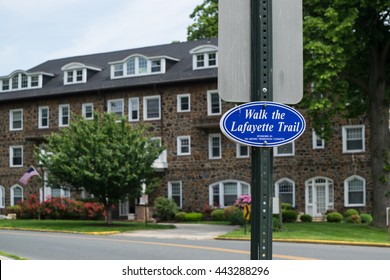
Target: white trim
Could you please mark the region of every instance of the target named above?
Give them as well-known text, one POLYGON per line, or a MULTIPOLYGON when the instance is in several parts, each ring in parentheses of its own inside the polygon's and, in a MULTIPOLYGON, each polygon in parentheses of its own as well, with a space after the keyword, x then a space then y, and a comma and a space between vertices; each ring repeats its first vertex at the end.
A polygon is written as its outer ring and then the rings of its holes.
POLYGON ((19 131, 23 130, 23 109, 13 109, 9 111, 9 125, 10 131, 19 131), (14 113, 17 113, 15 112, 20 112, 21 114, 21 118, 20 123, 21 121, 21 127, 19 128, 14 128, 14 113))
POLYGON ((225 180, 217 182, 216 182, 209 185, 209 205, 212 206, 223 208, 231 205, 225 205, 225 201, 224 196, 225 196, 224 189, 224 184, 229 183, 236 183, 237 185, 237 190, 236 194, 238 199, 241 195, 246 194, 243 192, 243 188, 244 184, 248 189, 248 194, 252 193, 251 192, 251 188, 250 184, 243 181, 235 180, 225 180), (218 188, 218 205, 215 205, 214 200, 214 187, 218 188))
POLYGON ((239 143, 236 143, 236 157, 239 158, 249 158, 250 154, 249 146, 246 146, 239 143), (241 147, 245 147, 247 150, 247 155, 241 155, 241 147))
MULTIPOLYGON (((275 183, 275 197, 278 198, 279 198, 280 190, 280 184, 284 182, 286 182, 292 184, 292 207, 295 207, 296 203, 295 198, 295 191, 296 193, 295 183, 294 181, 288 178, 282 178, 276 182, 275 183)), ((279 202, 282 203, 282 201, 279 202)))
POLYGON ((218 90, 208 90, 207 93, 207 112, 209 116, 214 116, 221 115, 222 113, 222 104, 221 99, 218 93, 218 90), (218 104, 219 108, 219 112, 215 113, 212 112, 212 99, 211 97, 213 94, 217 94, 219 99, 219 103, 218 104))
POLYGON ((9 166, 12 167, 23 167, 23 165, 24 159, 23 161, 24 155, 23 147, 24 146, 20 145, 9 146, 9 166), (15 166, 13 162, 14 154, 14 150, 16 149, 20 149, 21 151, 21 163, 16 165, 15 166))
POLYGON ((177 136, 177 155, 180 156, 184 156, 191 155, 191 136, 177 136), (188 152, 183 152, 182 149, 183 147, 187 147, 187 146, 183 146, 182 140, 188 140, 188 148, 188 152))
POLYGON ((177 97, 177 112, 181 113, 184 112, 190 112, 191 110, 191 97, 190 93, 185 93, 187 94, 178 94, 177 97), (182 107, 182 98, 188 98, 188 109, 183 110, 182 107))
POLYGON ((156 95, 152 96, 144 96, 143 99, 143 109, 144 107, 143 113, 143 117, 145 121, 160 120, 161 118, 161 96, 159 95, 156 95), (148 118, 148 109, 147 102, 148 100, 152 100, 154 99, 158 99, 158 117, 154 117, 148 118))
POLYGON ((312 129, 312 145, 313 149, 324 149, 325 147, 325 140, 324 140, 316 133, 314 129, 312 129), (322 144, 318 145, 318 141, 322 142, 320 143, 322 144))
POLYGON ((213 45, 202 45, 194 48, 190 50, 190 54, 192 54, 193 59, 193 70, 199 70, 218 67, 218 47, 217 47, 213 45), (199 55, 203 55, 203 66, 198 66, 198 57, 199 55), (210 65, 210 60, 211 62, 210 55, 215 54, 215 65, 210 65))
POLYGON ((82 115, 84 119, 89 120, 93 120, 94 118, 94 107, 93 103, 83 103, 82 106, 82 115), (86 110, 87 106, 90 106, 92 109, 92 115, 91 117, 87 117, 86 114, 87 113, 86 110))
POLYGON ((129 98, 128 103, 128 109, 129 113, 128 114, 129 122, 132 122, 139 121, 140 117, 140 104, 139 97, 132 97, 134 98, 129 98), (137 117, 135 118, 133 118, 132 113, 132 109, 133 105, 136 106, 137 117))
POLYGON ((124 115, 124 99, 110 99, 108 100, 107 101, 107 112, 109 113, 113 113, 120 117, 123 117, 124 115), (120 102, 121 104, 121 110, 119 111, 113 111, 113 106, 112 108, 113 103, 117 103, 115 102, 120 102), (119 113, 121 114, 118 114, 119 113))
POLYGON ((183 202, 183 198, 182 181, 169 181, 168 184, 168 198, 174 200, 173 197, 172 185, 175 184, 179 184, 179 193, 180 191, 179 198, 179 203, 178 207, 181 209, 183 207, 182 202, 183 202))
POLYGON ((283 157, 294 156, 295 154, 295 143, 294 141, 283 145, 274 147, 274 156, 277 157, 283 157), (283 153, 278 150, 288 145, 291 145, 291 148, 292 152, 290 153, 283 153))
POLYGON ((70 105, 68 104, 60 104, 59 107, 59 112, 58 117, 59 115, 58 123, 59 127, 65 127, 69 126, 70 120, 70 105), (66 116, 62 113, 64 113, 63 110, 64 109, 67 108, 68 110, 68 115, 66 116), (64 116, 65 117, 67 117, 67 122, 66 125, 63 121, 64 116))
POLYGON ((366 182, 365 178, 362 177, 357 175, 355 175, 348 177, 344 182, 344 205, 347 207, 353 207, 362 206, 366 206, 366 182), (363 202, 361 203, 349 203, 349 184, 352 180, 356 180, 354 179, 361 181, 363 185, 362 184, 362 188, 363 202))
POLYGON ((318 176, 319 177, 315 177, 308 179, 305 183, 305 213, 312 215, 314 217, 318 217, 325 213, 318 213, 317 204, 317 192, 319 187, 325 187, 325 211, 334 208, 334 184, 333 180, 326 177, 322 177, 318 176), (315 182, 319 180, 324 180, 324 182, 315 182))
POLYGON ((0 186, 0 207, 1 209, 5 208, 5 189, 1 184, 0 186))
POLYGON ((349 125, 345 126, 342 126, 342 140, 343 146, 342 144, 343 152, 344 153, 351 153, 364 152, 365 150, 365 126, 363 125, 349 125), (362 148, 360 149, 351 150, 347 149, 347 130, 350 129, 356 129, 359 128, 361 129, 362 137, 361 141, 362 143, 362 148))
POLYGON ((21 188, 22 193, 21 196, 21 201, 25 200, 24 199, 24 192, 23 187, 17 184, 15 185, 13 185, 10 189, 10 204, 11 206, 15 206, 14 199, 15 199, 14 190, 16 188, 21 188))
POLYGON ((38 128, 41 129, 45 128, 49 128, 50 122, 49 123, 50 117, 50 111, 49 106, 40 106, 38 109, 38 128), (42 123, 43 118, 42 114, 42 110, 43 110, 46 109, 47 111, 47 125, 43 126, 42 123))
POLYGON ((220 133, 212 133, 214 134, 209 134, 208 139, 208 146, 209 150, 208 155, 209 153, 209 159, 221 159, 222 157, 222 137, 220 133), (213 138, 219 138, 219 147, 218 145, 219 151, 219 156, 213 156, 213 138))

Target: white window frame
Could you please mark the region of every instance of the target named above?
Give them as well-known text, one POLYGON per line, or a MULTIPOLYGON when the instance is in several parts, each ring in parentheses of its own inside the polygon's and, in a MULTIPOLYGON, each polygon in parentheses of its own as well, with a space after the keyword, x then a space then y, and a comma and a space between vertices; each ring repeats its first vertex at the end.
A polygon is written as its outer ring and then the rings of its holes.
POLYGON ((214 116, 221 115, 222 113, 222 104, 221 99, 218 93, 218 90, 211 90, 207 91, 207 107, 208 115, 210 116, 214 116), (219 109, 217 113, 213 112, 212 95, 215 95, 213 94, 217 94, 219 99, 219 103, 218 105, 219 109))
POLYGON ((85 83, 87 82, 87 69, 85 68, 78 68, 80 69, 75 69, 65 70, 64 73, 64 85, 74 84, 85 83), (79 71, 81 71, 81 79, 81 80, 77 78, 80 77, 78 74, 79 71), (71 75, 68 74, 72 73, 71 74, 71 75), (71 78, 71 80, 68 79, 71 78))
POLYGON ((156 95, 152 96, 147 96, 143 97, 143 108, 144 106, 143 114, 144 120, 147 121, 160 120, 161 118, 161 96, 159 95, 156 95), (158 117, 148 117, 148 100, 158 99, 158 117))
POLYGON ((6 208, 5 207, 5 189, 1 184, 0 186, 0 209, 6 208))
POLYGON ((222 181, 216 182, 210 185, 209 186, 209 205, 211 206, 223 208, 230 206, 231 205, 225 205, 225 191, 224 193, 225 187, 224 189, 225 184, 229 183, 233 183, 237 184, 237 191, 236 189, 237 200, 241 195, 246 194, 250 194, 251 192, 251 188, 250 184, 247 183, 242 181, 234 180, 226 180, 222 181), (218 202, 219 203, 215 204, 214 197, 215 196, 214 191, 215 187, 218 191, 218 202), (247 191, 243 191, 244 187, 247 188, 247 191))
POLYGON ((130 122, 132 122, 139 121, 140 113, 140 104, 139 97, 135 97, 133 98, 129 98, 128 108, 129 112, 128 117, 130 122), (133 112, 136 112, 136 117, 133 117, 133 112))
POLYGON ((116 114, 119 117, 123 117, 124 115, 124 99, 111 99, 107 101, 107 112, 116 114), (116 111, 113 111, 113 104, 118 102, 122 105, 121 106, 120 110, 116 111))
POLYGON ((208 141, 208 146, 209 150, 208 155, 209 153, 209 159, 221 159, 222 157, 222 137, 220 133, 217 133, 213 134, 209 134, 208 141), (214 142, 213 141, 214 138, 218 138, 219 140, 219 147, 218 145, 219 151, 219 156, 214 156, 213 150, 214 146, 213 145, 214 142))
POLYGON ((23 71, 16 73, 14 71, 12 76, 5 77, 4 79, 0 79, 0 92, 13 91, 24 90, 32 88, 41 88, 43 83, 43 75, 48 76, 54 77, 54 75, 53 74, 45 73, 27 73, 23 71), (13 88, 13 81, 17 76, 17 86, 13 88))
POLYGON ((38 110, 38 128, 40 129, 45 128, 49 128, 50 111, 48 106, 40 106, 38 110), (47 125, 43 125, 43 110, 47 110, 47 117, 46 115, 47 121, 47 125))
POLYGON ((59 122, 59 127, 65 127, 69 126, 70 120, 70 105, 68 104, 62 104, 60 105, 59 106, 59 117, 58 124, 59 122), (67 115, 64 115, 64 110, 66 107, 68 111, 67 115), (67 123, 64 122, 64 118, 67 118, 67 123))
POLYGON ((183 192, 182 187, 183 185, 182 181, 171 181, 169 182, 168 183, 168 198, 174 200, 177 204, 177 201, 173 198, 176 196, 180 197, 178 198, 179 202, 178 207, 181 209, 183 206, 183 192), (176 185, 176 187, 178 183, 179 191, 179 195, 174 194, 173 190, 173 186, 176 185))
MULTIPOLYGON (((292 180, 288 178, 283 178, 275 182, 275 197, 278 198, 281 192, 280 191, 280 185, 285 182, 286 182, 292 185, 292 207, 295 207, 295 188, 296 190, 295 186, 295 182, 292 180)), ((282 201, 279 202, 282 203, 282 201)), ((284 193, 283 191, 282 193, 284 193)))
POLYGON ((318 188, 325 187, 325 212, 330 209, 334 209, 334 181, 326 177, 313 177, 305 182, 305 213, 312 215, 314 217, 318 217, 325 213, 318 213, 317 205, 318 206, 316 199, 318 188))
POLYGON ((177 139, 177 155, 180 156, 186 156, 191 155, 191 136, 178 136, 177 139), (183 140, 188 140, 188 145, 183 145, 183 140), (188 149, 188 151, 187 152, 183 152, 183 148, 184 148, 187 147, 188 149))
MULTIPOLYGON (((23 130, 23 109, 14 109, 9 111, 9 121, 10 131, 19 131, 23 130), (14 114, 16 113, 20 113, 21 118, 20 121, 20 127, 14 127, 14 114)), ((19 123, 19 120, 18 121, 19 123)))
POLYGON ((202 45, 190 50, 190 54, 192 54, 193 58, 193 70, 199 70, 211 68, 217 68, 218 66, 218 47, 213 45, 202 45), (214 60, 210 58, 210 56, 215 54, 215 61, 215 65, 210 64, 210 61, 214 60), (199 66, 198 65, 199 60, 199 56, 203 56, 202 63, 203 61, 203 65, 199 66))
POLYGON ((239 158, 249 158, 250 154, 249 146, 244 145, 237 143, 236 144, 236 157, 239 158), (247 154, 246 155, 242 155, 241 150, 241 148, 246 148, 247 152, 247 154))
POLYGON ((325 147, 325 140, 320 137, 315 131, 313 128, 312 133, 312 145, 313 149, 324 149, 325 147))
POLYGON ((10 189, 10 204, 11 206, 15 206, 15 195, 14 193, 16 188, 20 188, 22 192, 21 197, 21 201, 25 200, 24 199, 24 192, 23 187, 17 184, 13 186, 10 189))
POLYGON ((89 120, 93 120, 94 118, 94 107, 93 103, 83 103, 82 106, 82 115, 84 119, 89 120), (88 117, 87 114, 87 108, 90 107, 91 109, 91 116, 88 117))
POLYGON ((362 177, 357 175, 355 175, 348 177, 344 182, 344 205, 347 207, 362 207, 366 206, 366 182, 365 178, 362 177), (349 183, 354 180, 358 180, 362 182, 362 191, 363 199, 362 203, 350 203, 349 200, 350 202, 349 193, 350 195, 349 187, 349 183))
POLYGON ((342 135, 343 149, 343 153, 353 153, 364 152, 365 150, 365 126, 363 125, 348 125, 342 127, 342 135), (347 142, 352 139, 347 139, 347 130, 350 129, 356 129, 359 128, 361 129, 362 137, 361 141, 362 143, 362 147, 361 149, 349 150, 347 147, 347 142))
POLYGON ((23 167, 23 165, 24 159, 23 161, 24 155, 23 146, 19 145, 15 145, 17 146, 10 146, 9 151, 9 166, 12 167, 23 167), (19 164, 14 164, 14 157, 15 151, 16 149, 20 149, 21 155, 21 163, 19 164))
POLYGON ((295 154, 295 142, 293 141, 294 142, 287 143, 283 145, 274 147, 274 156, 277 157, 283 157, 294 156, 295 154), (284 152, 279 149, 284 148, 282 147, 286 145, 290 145, 292 146, 291 148, 292 152, 290 153, 282 153, 284 152))
POLYGON ((191 110, 191 101, 190 94, 188 93, 186 94, 181 94, 177 95, 177 112, 181 113, 184 112, 190 112, 191 110), (183 109, 182 106, 183 105, 182 101, 184 98, 188 98, 188 109, 183 109))

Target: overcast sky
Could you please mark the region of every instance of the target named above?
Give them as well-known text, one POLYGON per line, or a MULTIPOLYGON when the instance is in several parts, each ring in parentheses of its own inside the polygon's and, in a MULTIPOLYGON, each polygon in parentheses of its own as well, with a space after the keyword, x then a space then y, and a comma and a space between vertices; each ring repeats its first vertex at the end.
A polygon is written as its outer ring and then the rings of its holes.
POLYGON ((189 16, 197 5, 201 4, 204 0, 0 0, 0 76, 5 76, 16 70, 27 70, 48 60, 72 56, 119 50, 170 43, 174 41, 186 41, 187 33, 187 28, 192 22, 189 16))

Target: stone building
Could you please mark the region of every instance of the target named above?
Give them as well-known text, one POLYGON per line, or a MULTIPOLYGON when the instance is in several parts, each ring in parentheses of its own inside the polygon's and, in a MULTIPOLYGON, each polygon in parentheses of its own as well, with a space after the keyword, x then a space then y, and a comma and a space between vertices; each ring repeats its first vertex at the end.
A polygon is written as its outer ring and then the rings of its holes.
MULTIPOLYGON (((218 53, 217 38, 206 40, 171 44, 51 60, 25 71, 18 70, 0 77, 0 152, 2 156, 0 163, 0 211, 4 212, 6 206, 14 205, 30 194, 42 193, 43 181, 34 176, 26 187, 17 181, 32 164, 40 173, 39 164, 34 159, 34 150, 43 141, 43 137, 68 125, 74 115, 80 115, 90 119, 94 112, 110 112, 127 117, 130 123, 145 122, 152 126, 154 135, 167 148, 153 164, 162 184, 153 196, 164 195, 175 200, 180 207, 186 210, 197 210, 206 205, 221 207, 232 204, 242 194, 250 193, 251 168, 249 147, 239 145, 225 138, 219 128, 219 120, 224 112, 235 105, 220 100, 217 87, 218 53)), ((274 172, 275 194, 301 211, 318 217, 327 210, 335 208, 342 211, 348 206, 370 212, 372 201, 372 187, 369 165, 370 158, 367 152, 369 132, 365 119, 347 120, 337 120, 334 124, 334 137, 326 143, 312 131, 308 118, 305 133, 294 142, 274 149, 274 172)), ((70 190, 44 187, 45 196, 70 196, 70 190)), ((120 202, 119 215, 124 216, 134 211, 134 202, 120 202)))

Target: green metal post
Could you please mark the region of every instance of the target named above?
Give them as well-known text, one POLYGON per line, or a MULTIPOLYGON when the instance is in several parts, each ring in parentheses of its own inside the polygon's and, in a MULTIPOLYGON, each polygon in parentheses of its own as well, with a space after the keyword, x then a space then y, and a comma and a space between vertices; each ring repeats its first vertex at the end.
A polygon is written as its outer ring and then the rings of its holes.
MULTIPOLYGON (((251 232, 251 260, 272 260, 272 179, 273 161, 272 148, 268 147, 252 147, 252 179, 251 232)), ((251 101, 272 101, 273 97, 272 88, 272 0, 251 0, 251 81, 251 101)))

